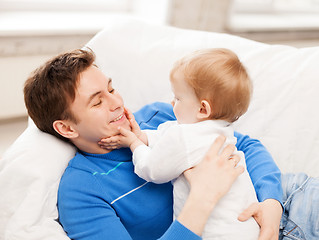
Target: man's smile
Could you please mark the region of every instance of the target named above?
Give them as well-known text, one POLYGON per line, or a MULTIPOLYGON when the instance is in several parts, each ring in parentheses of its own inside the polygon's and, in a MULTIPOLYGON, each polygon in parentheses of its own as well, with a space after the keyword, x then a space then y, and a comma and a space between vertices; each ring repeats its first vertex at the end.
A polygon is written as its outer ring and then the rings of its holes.
POLYGON ((124 117, 124 113, 122 113, 122 114, 110 122, 111 123, 119 121, 124 117))

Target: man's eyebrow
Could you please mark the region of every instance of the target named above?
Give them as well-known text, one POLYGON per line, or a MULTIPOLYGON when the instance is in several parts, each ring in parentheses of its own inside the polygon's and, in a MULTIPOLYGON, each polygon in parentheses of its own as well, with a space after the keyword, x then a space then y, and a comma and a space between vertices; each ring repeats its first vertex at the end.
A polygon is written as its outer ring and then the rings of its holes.
POLYGON ((88 106, 92 100, 98 95, 102 92, 101 91, 97 91, 99 92, 96 92, 90 96, 88 101, 87 104, 88 106))
MULTIPOLYGON (((102 92, 100 91, 93 93, 89 98, 89 99, 87 103, 88 106, 92 100, 98 95, 102 92)), ((112 82, 112 78, 109 78, 108 83, 109 86, 112 82)))

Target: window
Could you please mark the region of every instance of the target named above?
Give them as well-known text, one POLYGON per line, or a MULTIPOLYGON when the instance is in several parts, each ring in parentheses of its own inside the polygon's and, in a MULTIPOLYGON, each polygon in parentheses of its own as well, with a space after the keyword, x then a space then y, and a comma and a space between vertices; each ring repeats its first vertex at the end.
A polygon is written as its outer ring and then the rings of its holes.
POLYGON ((28 35, 61 34, 81 34, 86 33, 93 34, 103 28, 108 13, 127 13, 129 8, 129 0, 0 0, 0 35, 15 36, 30 34, 28 35))
POLYGON ((241 13, 275 13, 279 14, 282 13, 319 13, 319 0, 234 0, 234 12, 241 13))
POLYGON ((166 20, 167 7, 170 0, 68 0, 0 0, 0 56, 26 55, 31 54, 53 53, 60 52, 64 49, 75 48, 75 46, 81 46, 94 36, 97 32, 103 29, 109 22, 109 17, 115 15, 128 15, 142 18, 159 23, 164 23, 166 20))
POLYGON ((109 13, 114 14, 122 14, 127 12, 129 7, 129 0, 0 0, 0 56, 7 56, 41 54, 53 54, 64 50, 83 46, 87 41, 105 26, 109 13))
POLYGON ((274 31, 304 31, 319 30, 319 0, 235 0, 231 11, 230 20, 228 26, 232 32, 251 32, 274 31))
POLYGON ((129 3, 128 5, 129 0, 0 0, 0 11, 124 11, 128 9, 129 3))
POLYGON ((120 15, 127 14, 148 19, 148 20, 161 23, 165 22, 169 0, 82 0, 0 0, 0 36, 5 34, 10 35, 14 35, 19 32, 24 36, 28 32, 31 34, 41 34, 55 31, 58 35, 60 30, 64 35, 68 31, 73 34, 86 32, 91 28, 90 33, 96 32, 101 29, 107 21, 108 14, 112 15, 116 14, 120 15))

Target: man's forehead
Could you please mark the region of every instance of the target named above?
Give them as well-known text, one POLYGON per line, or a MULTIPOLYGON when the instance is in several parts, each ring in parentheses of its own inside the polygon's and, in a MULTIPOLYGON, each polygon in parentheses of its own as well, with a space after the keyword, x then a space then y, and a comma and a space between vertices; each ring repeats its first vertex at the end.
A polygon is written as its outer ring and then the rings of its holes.
POLYGON ((87 69, 81 73, 79 75, 77 87, 78 90, 97 91, 102 88, 103 88, 108 85, 112 82, 112 79, 108 77, 98 68, 94 66, 92 66, 87 69))

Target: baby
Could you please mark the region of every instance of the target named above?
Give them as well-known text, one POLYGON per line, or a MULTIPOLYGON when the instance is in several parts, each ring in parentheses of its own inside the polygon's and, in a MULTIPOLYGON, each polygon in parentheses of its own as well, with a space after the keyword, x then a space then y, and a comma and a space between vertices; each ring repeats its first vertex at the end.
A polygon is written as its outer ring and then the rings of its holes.
MULTIPOLYGON (((173 109, 177 121, 163 123, 155 130, 149 130, 141 131, 132 114, 127 109, 127 115, 133 131, 119 129, 120 135, 101 140, 101 144, 104 148, 113 149, 121 147, 130 147, 133 153, 133 160, 136 174, 147 181, 158 183, 173 182, 174 208, 174 215, 178 216, 189 194, 189 186, 182 173, 200 162, 211 145, 219 135, 224 135, 227 139, 225 145, 236 144, 232 123, 247 111, 249 105, 252 89, 252 84, 246 71, 236 54, 229 50, 218 48, 197 51, 186 56, 175 63, 170 74, 171 87, 174 94, 173 109)), ((237 218, 241 212, 257 200, 253 186, 247 170, 236 181, 228 193, 220 201, 214 210, 204 230, 203 239, 230 240, 258 240, 259 227, 253 218, 241 223, 237 218)), ((246 166, 243 152, 237 151, 233 154, 238 154, 241 160, 238 164, 246 166)))

